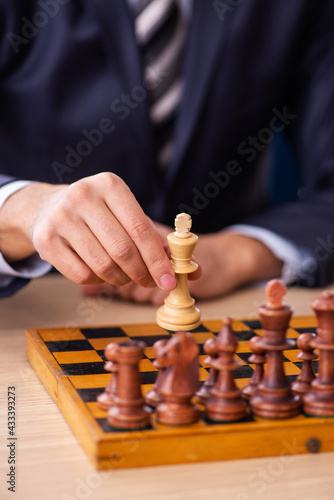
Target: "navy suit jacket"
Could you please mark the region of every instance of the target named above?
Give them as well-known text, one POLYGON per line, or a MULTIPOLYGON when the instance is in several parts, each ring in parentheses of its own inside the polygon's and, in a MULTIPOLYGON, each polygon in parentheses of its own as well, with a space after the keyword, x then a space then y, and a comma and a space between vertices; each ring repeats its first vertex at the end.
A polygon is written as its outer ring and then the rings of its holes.
POLYGON ((210 232, 240 222, 264 227, 309 250, 313 258, 309 268, 301 270, 299 284, 324 285, 334 279, 334 0, 247 0, 227 9, 226 2, 195 0, 187 38, 183 67, 185 86, 175 130, 175 152, 166 176, 160 173, 155 162, 154 147, 141 60, 134 34, 133 19, 124 0, 0 0, 0 185, 17 178, 66 183, 103 171, 111 171, 121 176, 129 186, 148 215, 157 220, 172 225, 176 214, 184 210, 192 215, 194 232, 210 232), (274 207, 269 206, 265 193, 264 160, 274 136, 283 130, 287 136, 298 160, 303 184, 295 201, 274 207))

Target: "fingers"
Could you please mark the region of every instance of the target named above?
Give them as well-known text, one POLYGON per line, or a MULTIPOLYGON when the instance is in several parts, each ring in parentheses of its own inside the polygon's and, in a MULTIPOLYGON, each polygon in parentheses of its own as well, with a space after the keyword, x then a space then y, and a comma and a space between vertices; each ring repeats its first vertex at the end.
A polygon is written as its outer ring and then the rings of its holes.
MULTIPOLYGON (((129 277, 118 265, 113 258, 105 249, 100 242, 85 224, 81 223, 79 231, 72 231, 71 239, 67 231, 63 229, 62 233, 67 241, 71 241, 71 243, 76 250, 76 253, 92 272, 96 276, 102 281, 110 281, 114 284, 120 286, 124 285, 130 281, 129 277)), ((70 225, 67 229, 68 230, 72 229, 70 225)))
MULTIPOLYGON (((109 193, 106 199, 107 205, 128 235, 136 247, 142 259, 146 266, 148 272, 159 287, 164 290, 169 291, 176 287, 176 282, 173 269, 164 249, 156 230, 150 220, 144 213, 127 186, 117 176, 112 176, 109 180, 109 193)), ((141 285, 141 280, 135 276, 134 281, 141 285)))
POLYGON ((188 277, 189 281, 195 281, 201 278, 202 274, 203 274, 203 270, 201 266, 194 257, 192 260, 198 264, 198 269, 192 273, 188 274, 188 277))
POLYGON ((146 216, 126 184, 116 175, 109 173, 102 173, 76 182, 69 186, 63 186, 55 193, 45 198, 37 211, 31 237, 34 247, 44 259, 50 262, 66 276, 78 283, 98 283, 103 280, 119 287, 131 281, 144 287, 153 288, 157 285, 162 289, 169 291, 176 287, 176 281, 173 269, 157 231, 150 219, 146 216))
POLYGON ((54 236, 52 243, 51 250, 44 250, 44 246, 42 242, 40 242, 40 248, 39 252, 42 259, 52 262, 53 266, 63 275, 74 282, 80 284, 86 283, 87 284, 97 284, 103 282, 103 280, 94 274, 88 265, 60 238, 54 236))
MULTIPOLYGON (((79 215, 85 221, 91 232, 106 251, 110 258, 131 280, 140 285, 152 287, 156 284, 163 289, 169 291, 176 287, 176 282, 172 266, 164 249, 156 230, 150 220, 144 213, 133 195, 124 182, 114 174, 104 173, 81 181, 70 187, 70 206, 78 211, 79 215)), ((109 278, 103 273, 108 282, 116 284, 114 280, 109 278)), ((75 248, 79 255, 83 253, 75 248)), ((93 268, 94 273, 101 275, 93 268)))
MULTIPOLYGON (((142 286, 155 286, 155 283, 136 246, 131 240, 127 233, 119 222, 103 203, 98 203, 98 210, 94 204, 95 212, 92 206, 87 215, 86 221, 95 241, 99 244, 99 250, 98 254, 103 267, 103 274, 104 280, 115 285, 125 285, 130 279, 142 286), (122 270, 122 274, 128 279, 121 282, 115 279, 114 271, 122 270), (94 212, 99 214, 93 218, 94 212)), ((95 245, 95 251, 97 251, 97 245, 95 245)))

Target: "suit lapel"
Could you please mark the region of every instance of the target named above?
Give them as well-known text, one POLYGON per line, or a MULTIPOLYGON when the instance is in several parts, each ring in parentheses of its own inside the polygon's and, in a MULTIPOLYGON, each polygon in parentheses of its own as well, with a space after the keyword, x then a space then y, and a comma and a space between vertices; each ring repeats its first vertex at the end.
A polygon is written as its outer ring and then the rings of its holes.
MULTIPOLYGON (((127 1, 121 0, 84 0, 87 6, 98 20, 102 27, 101 34, 107 54, 116 70, 121 83, 122 92, 126 94, 131 92, 134 87, 142 85, 143 77, 140 58, 134 34, 133 19, 127 8, 127 1)), ((140 103, 135 112, 130 115, 127 119, 129 128, 132 135, 133 140, 141 155, 143 164, 145 164, 146 168, 150 168, 154 161, 152 134, 147 107, 145 101, 140 103)), ((115 99, 121 97, 115 94, 115 99)))
POLYGON ((174 157, 170 168, 167 175, 167 183, 170 185, 174 180, 183 158, 198 120, 204 99, 207 95, 211 75, 222 44, 227 35, 227 30, 230 25, 227 18, 222 22, 217 14, 211 1, 203 0, 194 0, 194 6, 192 18, 190 24, 187 45, 185 51, 184 72, 186 81, 184 91, 183 98, 176 126, 176 140, 174 157))

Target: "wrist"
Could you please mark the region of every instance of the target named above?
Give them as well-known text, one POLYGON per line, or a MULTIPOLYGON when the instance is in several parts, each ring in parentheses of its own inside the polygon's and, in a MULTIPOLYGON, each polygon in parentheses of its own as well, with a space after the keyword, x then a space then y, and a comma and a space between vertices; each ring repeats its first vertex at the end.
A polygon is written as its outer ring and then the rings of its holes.
POLYGON ((7 262, 11 263, 22 260, 35 253, 36 251, 32 242, 32 235, 34 223, 41 206, 46 199, 55 191, 63 187, 61 186, 55 186, 44 183, 33 183, 20 189, 7 198, 0 211, 0 251, 7 262))
POLYGON ((284 262, 276 257, 270 249, 262 242, 254 238, 248 236, 235 234, 235 236, 239 238, 239 244, 242 255, 241 260, 243 267, 243 272, 248 282, 258 281, 272 279, 280 276, 283 268, 284 262))

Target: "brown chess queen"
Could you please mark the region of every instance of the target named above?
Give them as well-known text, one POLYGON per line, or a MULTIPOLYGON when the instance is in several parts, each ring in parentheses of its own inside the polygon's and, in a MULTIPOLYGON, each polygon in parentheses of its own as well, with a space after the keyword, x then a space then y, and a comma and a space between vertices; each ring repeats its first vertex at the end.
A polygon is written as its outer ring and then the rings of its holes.
POLYGON ((319 375, 311 382, 311 389, 303 398, 305 414, 316 416, 334 417, 334 293, 330 291, 324 291, 321 296, 313 301, 311 305, 315 312, 318 320, 317 337, 309 341, 311 348, 319 349, 319 375))
POLYGON ((294 348, 295 344, 295 340, 286 338, 286 333, 293 311, 291 307, 283 305, 283 299, 286 290, 282 282, 278 280, 273 280, 268 283, 266 291, 267 295, 267 304, 259 308, 259 314, 264 332, 264 337, 257 341, 257 347, 262 349, 266 354, 267 364, 264 376, 258 387, 256 394, 251 398, 250 403, 252 412, 259 417, 280 419, 292 417, 300 413, 301 405, 301 401, 300 396, 292 393, 290 385, 284 373, 283 356, 283 351, 294 348))

